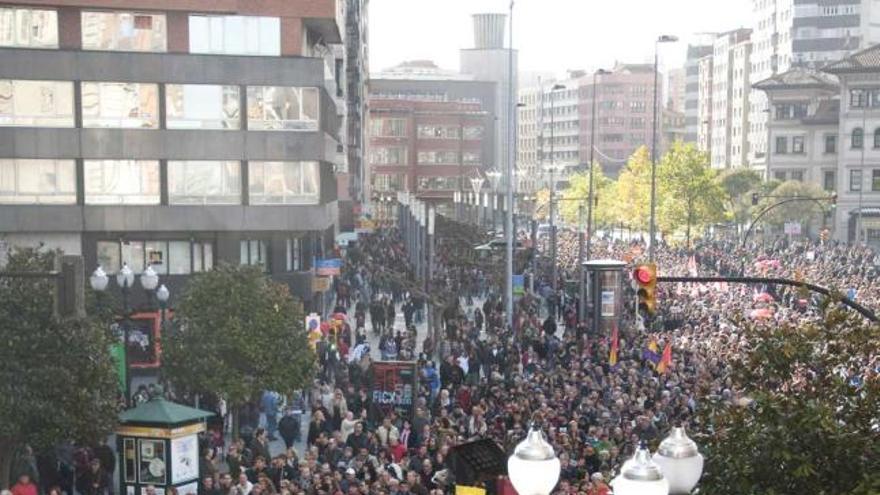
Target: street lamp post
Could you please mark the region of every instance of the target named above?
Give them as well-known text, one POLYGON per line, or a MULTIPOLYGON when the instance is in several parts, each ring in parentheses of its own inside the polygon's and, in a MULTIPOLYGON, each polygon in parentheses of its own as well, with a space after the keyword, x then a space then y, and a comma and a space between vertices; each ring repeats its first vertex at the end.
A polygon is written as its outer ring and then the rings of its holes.
POLYGON ((474 192, 475 198, 475 225, 480 226, 480 212, 482 208, 481 193, 482 186, 485 181, 482 177, 474 177, 470 179, 472 187, 474 192))
MULTIPOLYGON (((129 303, 130 290, 134 286, 135 274, 125 263, 116 276, 116 281, 122 293, 123 318, 122 322, 125 381, 125 388, 126 404, 131 406, 131 388, 129 342, 129 337, 131 309, 129 303)), ((159 276, 149 265, 140 276, 140 284, 146 292, 155 292, 162 312, 162 320, 164 324, 164 306, 170 294, 164 284, 157 290, 159 283, 159 276)), ((91 288, 97 292, 103 292, 108 288, 109 277, 99 265, 89 278, 91 288)))
POLYGON ((508 146, 506 146, 507 153, 506 174, 508 181, 506 193, 506 202, 508 206, 505 217, 506 235, 506 285, 505 289, 506 295, 505 299, 506 321, 508 328, 513 328, 513 257, 514 253, 513 212, 511 206, 513 202, 513 190, 511 186, 514 168, 513 144, 516 138, 513 116, 515 112, 514 83, 513 26, 514 0, 511 0, 509 6, 509 28, 508 67, 508 108, 507 131, 508 146))
POLYGON ((620 475, 612 480, 611 484, 616 495, 669 495, 669 484, 660 467, 652 460, 651 455, 644 443, 637 450, 632 458, 624 463, 620 475))
MULTIPOLYGON (((556 187, 555 172, 555 92, 566 88, 561 84, 555 84, 550 91, 551 114, 550 143, 550 182, 549 217, 551 240, 551 285, 555 299, 557 295, 557 231, 555 223, 555 191, 556 187)), ((556 305, 560 304, 557 300, 556 305)))
POLYGON ((521 495, 549 495, 557 483, 560 475, 561 465, 552 447, 546 440, 539 426, 533 424, 526 438, 516 446, 515 450, 508 460, 508 473, 510 481, 517 493, 521 495))
POLYGON ((611 73, 603 69, 599 69, 593 74, 591 128, 589 176, 587 224, 586 258, 589 260, 592 256, 591 248, 592 246, 592 231, 593 209, 595 201, 594 194, 594 154, 596 147, 595 143, 596 135, 597 115, 598 107, 597 103, 598 97, 598 76, 610 74, 611 73))
POLYGON ((668 35, 662 35, 655 41, 653 104, 652 141, 651 152, 651 186, 650 209, 649 243, 648 248, 649 260, 654 261, 655 242, 656 218, 656 157, 658 117, 658 103, 659 99, 658 90, 659 68, 659 45, 662 43, 671 43, 679 41, 676 36, 668 35))
POLYGON ((497 170, 494 169, 486 173, 491 185, 493 193, 492 210, 492 229, 495 230, 496 228, 496 224, 497 196, 497 192, 500 181, 502 174, 497 170))
POLYGON ((704 461, 703 457, 699 452, 696 443, 687 436, 683 427, 674 427, 668 437, 661 442, 657 452, 653 455, 653 460, 661 469, 669 484, 669 494, 682 495, 691 493, 702 475, 704 461))

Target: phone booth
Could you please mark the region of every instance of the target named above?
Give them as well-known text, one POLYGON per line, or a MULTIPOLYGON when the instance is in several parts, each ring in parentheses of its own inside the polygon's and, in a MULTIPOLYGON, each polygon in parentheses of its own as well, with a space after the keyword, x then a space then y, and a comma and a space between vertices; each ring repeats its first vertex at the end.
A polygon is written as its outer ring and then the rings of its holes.
POLYGON ((587 310, 590 321, 590 328, 593 335, 610 335, 612 328, 619 325, 622 314, 624 289, 623 285, 626 262, 614 260, 592 260, 583 262, 586 292, 587 310))
POLYGON ((205 420, 215 413, 174 403, 161 398, 154 399, 121 413, 119 417, 120 423, 116 430, 118 456, 120 460, 120 483, 122 495, 145 495, 147 486, 153 486, 157 495, 163 495, 168 488, 175 487, 180 495, 198 494, 200 453, 198 434, 206 430, 205 420))

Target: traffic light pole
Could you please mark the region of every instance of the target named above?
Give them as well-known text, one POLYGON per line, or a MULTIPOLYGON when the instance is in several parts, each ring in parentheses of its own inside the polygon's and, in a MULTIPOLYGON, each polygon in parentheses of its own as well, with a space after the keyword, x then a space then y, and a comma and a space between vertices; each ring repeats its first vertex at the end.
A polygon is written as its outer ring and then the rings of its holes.
POLYGON ((831 297, 843 304, 855 310, 872 322, 876 322, 880 321, 875 313, 847 297, 836 294, 824 287, 796 280, 781 278, 751 277, 689 277, 659 276, 656 281, 667 283, 685 283, 698 282, 702 283, 713 282, 741 283, 746 284, 771 284, 784 285, 803 288, 831 297))

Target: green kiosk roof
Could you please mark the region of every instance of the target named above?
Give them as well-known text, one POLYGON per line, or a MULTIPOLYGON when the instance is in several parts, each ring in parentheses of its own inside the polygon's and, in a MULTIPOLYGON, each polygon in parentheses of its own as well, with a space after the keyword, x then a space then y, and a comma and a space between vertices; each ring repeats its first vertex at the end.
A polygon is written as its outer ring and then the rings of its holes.
POLYGON ((182 405, 168 401, 162 398, 155 398, 132 409, 126 410, 119 415, 119 421, 123 424, 131 424, 142 423, 156 425, 175 425, 183 423, 193 422, 213 416, 215 413, 182 405))

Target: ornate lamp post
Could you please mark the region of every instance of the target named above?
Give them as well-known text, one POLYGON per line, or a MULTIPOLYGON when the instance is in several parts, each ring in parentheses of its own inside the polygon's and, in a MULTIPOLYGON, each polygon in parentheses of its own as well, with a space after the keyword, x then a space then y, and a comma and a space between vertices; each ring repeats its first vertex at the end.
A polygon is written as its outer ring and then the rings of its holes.
POLYGON ((624 463, 620 475, 611 482, 615 495, 669 495, 669 483, 665 478, 660 467, 652 461, 650 453, 643 442, 632 458, 624 463))
POLYGON ((549 495, 559 480, 561 468, 560 462, 550 444, 546 441, 539 425, 533 424, 526 438, 517 445, 513 454, 508 460, 508 477, 519 495, 549 495))
POLYGON ((702 474, 704 461, 703 457, 699 452, 696 443, 688 437, 683 427, 674 427, 667 438, 663 440, 653 457, 653 461, 658 464, 669 483, 669 494, 689 494, 694 489, 702 474))

